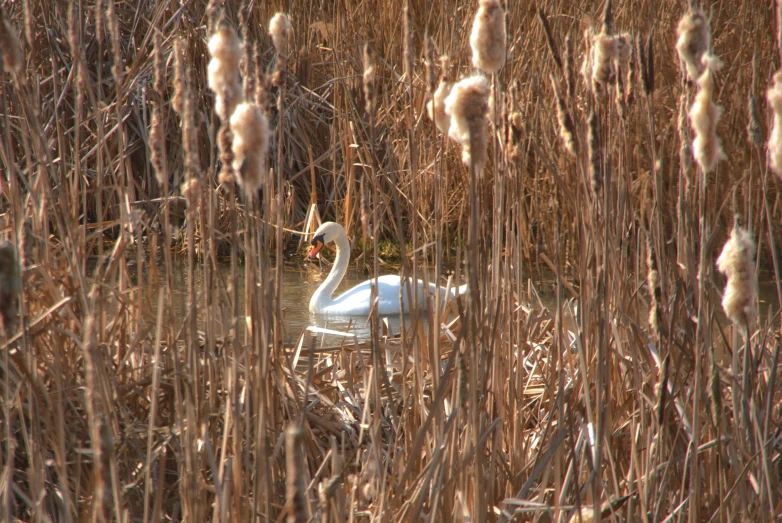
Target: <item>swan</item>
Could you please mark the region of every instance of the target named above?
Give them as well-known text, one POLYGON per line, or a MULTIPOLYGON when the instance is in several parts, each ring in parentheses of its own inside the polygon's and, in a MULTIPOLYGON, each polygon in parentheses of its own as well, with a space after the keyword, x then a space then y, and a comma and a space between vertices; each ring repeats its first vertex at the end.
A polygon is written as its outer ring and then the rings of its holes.
MULTIPOLYGON (((334 222, 325 222, 315 231, 308 256, 308 260, 315 260, 318 253, 326 244, 333 242, 336 246, 336 260, 327 278, 312 295, 308 309, 313 313, 333 315, 369 315, 371 288, 374 278, 358 284, 335 299, 333 293, 342 280, 349 264, 350 246, 346 232, 342 226, 334 222)), ((378 312, 382 315, 397 315, 401 313, 400 300, 400 287, 404 283, 399 275, 385 275, 378 278, 378 288, 379 294, 378 312)), ((425 307, 425 287, 422 281, 418 279, 418 303, 425 307)), ((438 291, 445 297, 447 289, 429 282, 428 293, 433 294, 438 291)), ((466 292, 467 284, 455 289, 449 289, 452 297, 466 292)), ((405 287, 403 294, 405 310, 409 311, 407 290, 405 287)))

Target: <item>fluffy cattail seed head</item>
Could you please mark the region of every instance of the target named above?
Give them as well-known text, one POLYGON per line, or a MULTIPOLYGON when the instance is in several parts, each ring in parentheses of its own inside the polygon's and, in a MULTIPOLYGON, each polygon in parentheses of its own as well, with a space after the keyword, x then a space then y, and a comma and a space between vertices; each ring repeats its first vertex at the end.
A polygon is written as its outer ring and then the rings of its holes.
POLYGON ((488 102, 490 93, 489 84, 484 76, 476 75, 457 82, 452 88, 445 101, 445 113, 450 116, 449 136, 463 146, 462 161, 468 166, 473 160, 479 172, 485 164, 487 143, 486 131, 489 109, 488 102))
POLYGON ((438 130, 444 134, 448 133, 450 125, 450 116, 445 109, 445 102, 451 90, 451 86, 446 81, 441 79, 439 84, 433 95, 432 99, 427 104, 427 110, 430 118, 435 124, 438 130))
POLYGON ((215 33, 209 38, 208 47, 211 58, 208 67, 208 86, 215 94, 215 111, 222 121, 227 121, 236 105, 242 99, 242 85, 239 73, 239 65, 242 54, 242 46, 236 31, 226 24, 221 24, 215 33))
POLYGON ((689 113, 691 124, 696 136, 693 142, 693 152, 695 160, 706 173, 710 172, 719 161, 727 159, 721 145, 721 140, 716 132, 717 124, 722 112, 722 108, 713 102, 714 88, 713 71, 720 65, 719 60, 711 55, 705 55, 704 60, 705 69, 698 79, 699 91, 689 113))
POLYGON ((174 56, 174 95, 171 101, 174 111, 181 116, 183 115, 187 87, 185 65, 185 54, 186 44, 184 38, 177 38, 174 42, 173 50, 174 56))
POLYGON ((550 78, 557 103, 557 118, 559 125, 559 134, 568 153, 575 157, 576 153, 575 127, 558 83, 552 75, 550 78))
POLYGON ((773 118, 772 129, 769 137, 768 146, 769 164, 773 171, 782 179, 782 71, 775 73, 773 79, 773 83, 767 92, 767 101, 773 113, 773 118))
POLYGON ((231 117, 230 123, 233 134, 233 152, 234 156, 233 165, 238 178, 238 182, 249 196, 254 196, 264 181, 269 137, 269 126, 267 118, 259 105, 251 103, 243 103, 238 106, 231 117))
POLYGON ((615 64, 619 56, 619 46, 618 41, 614 36, 603 33, 594 35, 592 45, 593 52, 592 65, 592 81, 596 92, 598 92, 607 85, 615 82, 616 70, 615 64))
POLYGON ((290 53, 290 40, 293 27, 288 15, 284 13, 276 13, 270 21, 269 29, 269 33, 272 39, 273 44, 278 54, 287 59, 290 53))
POLYGON ((496 73, 504 65, 506 58, 506 34, 504 12, 500 5, 498 0, 479 0, 479 7, 474 20, 470 39, 473 66, 488 74, 496 73))
POLYGON ((520 112, 513 112, 508 116, 509 129, 507 149, 508 160, 514 163, 519 162, 523 157, 522 131, 523 127, 523 118, 520 112))
POLYGON ((676 46, 680 59, 684 63, 687 74, 690 80, 695 81, 700 77, 704 69, 703 56, 709 52, 711 40, 709 21, 700 9, 691 9, 679 22, 677 29, 678 40, 676 46))
POLYGON ((158 183, 163 190, 167 192, 168 186, 167 187, 168 178, 166 166, 166 149, 164 123, 160 113, 162 111, 156 106, 152 112, 149 141, 150 151, 150 160, 158 183))
POLYGON ((2 52, 3 66, 5 71, 11 74, 20 75, 24 60, 21 45, 18 36, 12 27, 3 9, 0 7, 0 52, 2 52))
POLYGON ((756 314, 757 280, 755 272, 755 242, 747 231, 736 224, 716 263, 719 271, 726 275, 727 281, 722 301, 722 305, 726 315, 736 323, 748 326, 756 314))
POLYGON ((368 44, 364 46, 364 64, 363 83, 365 98, 366 110, 368 114, 373 114, 377 105, 377 92, 375 82, 375 70, 368 44))

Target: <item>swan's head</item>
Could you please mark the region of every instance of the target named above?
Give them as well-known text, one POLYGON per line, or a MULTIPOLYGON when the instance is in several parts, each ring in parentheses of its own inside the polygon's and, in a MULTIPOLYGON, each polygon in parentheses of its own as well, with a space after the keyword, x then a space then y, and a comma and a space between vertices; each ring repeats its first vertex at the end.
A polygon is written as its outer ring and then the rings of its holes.
POLYGON ((314 260, 319 252, 325 244, 336 241, 340 235, 347 236, 342 226, 334 222, 325 222, 317 229, 311 241, 311 248, 308 254, 309 260, 314 260))

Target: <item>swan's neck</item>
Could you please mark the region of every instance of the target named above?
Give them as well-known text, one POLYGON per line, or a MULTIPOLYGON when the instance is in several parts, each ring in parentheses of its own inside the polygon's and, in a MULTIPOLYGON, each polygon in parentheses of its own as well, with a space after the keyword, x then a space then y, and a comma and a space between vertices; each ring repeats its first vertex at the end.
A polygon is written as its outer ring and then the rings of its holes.
POLYGON ((318 312, 324 307, 329 305, 332 301, 333 294, 343 278, 349 264, 350 250, 349 242, 347 238, 344 234, 340 234, 335 241, 336 249, 336 258, 333 266, 327 278, 313 294, 310 303, 310 310, 314 312, 318 312))

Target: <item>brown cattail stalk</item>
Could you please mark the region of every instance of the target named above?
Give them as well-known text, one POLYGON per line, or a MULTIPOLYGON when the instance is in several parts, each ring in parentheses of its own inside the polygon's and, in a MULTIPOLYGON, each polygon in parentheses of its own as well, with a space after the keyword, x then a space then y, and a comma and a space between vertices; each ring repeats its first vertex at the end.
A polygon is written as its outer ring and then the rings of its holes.
POLYGON ((773 80, 773 85, 767 90, 767 101, 773 113, 773 120, 771 132, 769 136, 768 149, 769 164, 772 170, 782 179, 782 71, 775 73, 773 80))
POLYGON ((24 57, 19 39, 17 33, 12 27, 3 9, 0 7, 0 51, 2 55, 4 69, 7 73, 17 75, 21 74, 24 61, 24 57))
POLYGON ((479 174, 486 162, 487 156, 487 143, 486 128, 488 121, 489 108, 488 103, 490 92, 489 84, 484 76, 478 75, 461 80, 455 84, 445 101, 445 112, 450 117, 449 136, 463 146, 462 160, 464 164, 469 166, 473 158, 479 174))
POLYGON ((565 88, 567 100, 572 104, 575 99, 576 84, 575 69, 575 49, 574 40, 569 32, 565 40, 564 62, 563 64, 564 70, 565 88))
POLYGON ((757 279, 755 272, 755 242, 747 231, 736 224, 716 263, 719 271, 726 275, 727 281, 722 301, 722 305, 725 312, 735 323, 748 326, 756 315, 757 279))
POLYGON ((658 342, 662 339, 660 333, 660 316, 661 308, 662 290, 659 279, 659 272, 651 238, 651 236, 647 236, 647 256, 648 278, 648 284, 651 300, 649 312, 649 324, 658 342))
POLYGON ((262 184, 266 173, 266 160, 268 151, 269 135, 269 126, 267 117, 259 105, 252 103, 243 103, 238 106, 231 117, 230 126, 233 133, 232 153, 234 157, 233 166, 238 178, 239 183, 249 197, 254 196, 262 184))
POLYGON ((0 243, 0 318, 6 336, 9 336, 16 331, 16 326, 18 313, 19 299, 22 287, 19 265, 13 244, 7 241, 0 243))
POLYGON ((308 521, 308 514, 305 481, 304 482, 305 466, 303 452, 303 430, 297 426, 291 426, 286 429, 285 435, 286 449, 286 470, 287 478, 286 501, 287 523, 303 523, 308 521))
POLYGON ((589 173, 592 190, 595 194, 599 193, 602 187, 602 155, 600 147, 600 124, 598 115, 596 111, 592 110, 588 120, 588 145, 589 173))
POLYGON ((691 81, 696 81, 701 75, 705 68, 702 58, 709 52, 711 41, 709 22, 702 11, 696 8, 692 8, 680 19, 677 29, 678 40, 676 46, 679 56, 685 67, 687 75, 691 81))
POLYGON ((706 67, 698 79, 699 91, 689 113, 692 127, 695 133, 695 138, 693 142, 693 152, 695 160, 706 173, 710 172, 718 162, 727 159, 721 145, 721 140, 716 132, 718 121, 721 115, 722 108, 713 102, 714 87, 713 72, 719 65, 719 60, 711 55, 705 55, 704 60, 706 67))
POLYGON ((562 75, 564 73, 562 60, 560 56, 559 50, 547 17, 541 7, 538 7, 537 12, 538 18, 543 28, 546 39, 547 45, 557 68, 562 75))
POLYGON ((504 12, 500 5, 498 0, 479 0, 479 7, 473 23, 470 39, 473 66, 487 74, 492 74, 498 72, 504 64, 506 59, 506 33, 504 12))
POLYGON ((159 31, 155 31, 153 43, 154 65, 154 85, 155 93, 158 98, 155 106, 152 111, 149 142, 150 146, 150 160, 158 183, 164 192, 168 192, 168 178, 167 169, 165 123, 162 114, 162 105, 165 93, 166 77, 166 68, 162 50, 162 36, 159 31))

